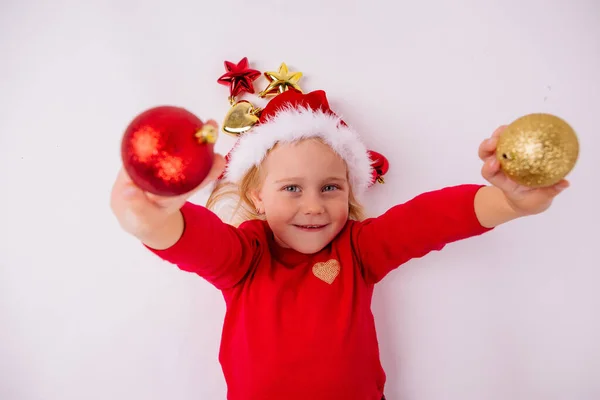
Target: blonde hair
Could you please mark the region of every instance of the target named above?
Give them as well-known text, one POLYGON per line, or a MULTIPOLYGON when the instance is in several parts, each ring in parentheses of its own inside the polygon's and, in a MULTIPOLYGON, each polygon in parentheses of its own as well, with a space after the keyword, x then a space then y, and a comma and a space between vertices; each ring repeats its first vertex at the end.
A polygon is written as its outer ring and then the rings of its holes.
MULTIPOLYGON (((214 212, 226 222, 234 226, 238 226, 242 223, 249 220, 265 220, 264 215, 259 214, 249 194, 253 190, 258 190, 262 183, 261 169, 262 165, 250 167, 239 183, 222 180, 217 182, 208 199, 206 205, 207 208, 214 212), (229 209, 222 210, 222 206, 228 206, 229 209)), ((348 204, 348 216, 350 220, 362 221, 365 217, 364 208, 357 200, 350 185, 348 204)), ((267 154, 277 146, 276 144, 267 154)), ((321 140, 317 138, 310 139, 321 140)))

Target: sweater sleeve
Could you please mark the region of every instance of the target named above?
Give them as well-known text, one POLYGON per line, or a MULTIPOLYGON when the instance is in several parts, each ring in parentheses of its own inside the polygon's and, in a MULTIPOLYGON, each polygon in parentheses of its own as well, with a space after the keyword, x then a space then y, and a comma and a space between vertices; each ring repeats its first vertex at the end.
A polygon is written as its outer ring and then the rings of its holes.
POLYGON ((432 251, 442 250, 446 244, 485 233, 492 229, 483 227, 478 221, 474 207, 474 198, 481 185, 460 185, 422 194, 405 203, 393 207, 381 216, 358 223, 353 235, 353 245, 363 267, 365 278, 368 282, 377 283, 386 276, 389 272, 413 258, 420 258, 432 251))
POLYGON ((204 207, 187 202, 181 209, 184 221, 184 230, 179 240, 172 246, 163 250, 158 250, 144 246, 162 259, 176 265, 181 270, 197 274, 222 291, 231 288, 241 281, 249 271, 259 243, 258 234, 251 229, 244 229, 243 225, 237 228, 222 222, 216 214, 204 207))

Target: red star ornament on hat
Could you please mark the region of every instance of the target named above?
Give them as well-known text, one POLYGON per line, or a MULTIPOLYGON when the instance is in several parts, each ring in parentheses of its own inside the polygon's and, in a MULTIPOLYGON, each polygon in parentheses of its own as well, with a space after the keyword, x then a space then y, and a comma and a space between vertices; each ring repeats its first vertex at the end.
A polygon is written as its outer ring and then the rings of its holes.
POLYGON ((247 57, 245 57, 236 64, 229 61, 225 61, 225 67, 227 72, 218 79, 218 83, 225 85, 229 85, 230 89, 230 98, 233 99, 243 92, 254 93, 253 81, 255 81, 261 74, 260 70, 250 69, 247 57))

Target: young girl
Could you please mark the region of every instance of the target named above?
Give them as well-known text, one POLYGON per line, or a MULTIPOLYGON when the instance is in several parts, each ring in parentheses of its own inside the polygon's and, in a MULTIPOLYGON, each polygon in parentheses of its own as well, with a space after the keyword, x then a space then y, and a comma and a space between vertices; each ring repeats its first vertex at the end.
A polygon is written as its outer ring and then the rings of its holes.
POLYGON ((460 185, 422 194, 403 204, 396 205, 377 218, 363 219, 359 199, 376 178, 368 152, 355 132, 332 112, 322 91, 305 94, 290 88, 272 99, 262 112, 258 125, 240 138, 226 159, 216 155, 213 169, 201 187, 218 182, 207 205, 215 211, 233 196, 239 200, 240 206, 233 209, 233 222, 225 223, 213 210, 187 202, 190 194, 175 198, 159 198, 140 192, 122 170, 113 188, 112 208, 123 228, 137 238, 159 257, 207 280, 223 293, 227 307, 219 357, 228 387, 228 400, 380 400, 384 398, 385 374, 380 363, 377 337, 370 307, 374 286, 399 265, 456 241, 482 234, 494 227, 518 217, 540 213, 549 207, 553 198, 567 185, 566 180, 551 188, 531 190, 508 180, 495 160, 496 139, 501 129, 480 145, 479 155, 483 162, 482 175, 491 185, 460 185))

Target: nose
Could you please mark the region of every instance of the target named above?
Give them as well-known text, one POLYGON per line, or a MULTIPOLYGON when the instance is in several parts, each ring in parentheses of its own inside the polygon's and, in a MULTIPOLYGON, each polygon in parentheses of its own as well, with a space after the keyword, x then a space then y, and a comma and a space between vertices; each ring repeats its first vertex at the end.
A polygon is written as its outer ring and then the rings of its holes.
POLYGON ((315 194, 306 194, 303 199, 304 200, 303 205, 303 212, 308 215, 315 214, 320 214, 324 212, 324 207, 323 202, 319 195, 315 194))

